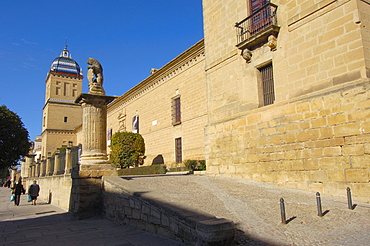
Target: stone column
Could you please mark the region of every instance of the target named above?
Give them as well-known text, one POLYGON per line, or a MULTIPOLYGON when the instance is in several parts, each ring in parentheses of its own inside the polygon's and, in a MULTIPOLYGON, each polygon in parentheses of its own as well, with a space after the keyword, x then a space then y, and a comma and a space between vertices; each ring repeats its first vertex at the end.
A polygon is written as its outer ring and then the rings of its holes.
MULTIPOLYGON (((33 165, 35 161, 34 159, 36 155, 37 154, 30 154, 26 157, 25 158, 26 160, 25 165, 27 168, 27 170, 31 170, 30 169, 29 167, 33 165)), ((27 172, 26 176, 23 177, 25 177, 32 176, 30 175, 32 174, 27 172)))
POLYGON ((11 169, 11 178, 12 184, 11 182, 11 187, 14 187, 16 182, 15 178, 16 180, 16 169, 11 169))
POLYGON ((35 173, 36 168, 36 164, 34 162, 31 166, 32 173, 31 171, 32 174, 30 175, 33 177, 35 177, 35 175, 36 171, 35 173))
POLYGON ((107 104, 111 102, 115 97, 99 94, 88 93, 90 94, 82 94, 74 101, 81 104, 83 111, 82 136, 82 154, 79 163, 79 170, 72 173, 73 182, 73 186, 71 197, 71 211, 78 215, 81 218, 89 217, 102 213, 102 176, 110 176, 117 175, 116 168, 110 164, 106 150, 106 138, 107 104))
POLYGON ((35 165, 35 177, 39 177, 40 175, 40 162, 37 162, 35 165))
POLYGON ((30 164, 28 167, 27 165, 28 173, 28 177, 32 177, 32 167, 30 164))
POLYGON ((40 164, 40 176, 39 174, 40 177, 45 176, 45 170, 46 160, 44 157, 40 164))
POLYGON ((52 174, 51 165, 51 152, 48 152, 48 156, 46 160, 46 161, 45 170, 46 168, 45 176, 50 176, 52 174))
POLYGON ((69 174, 71 173, 72 165, 72 158, 71 153, 72 145, 72 141, 69 141, 68 146, 66 150, 65 163, 65 169, 64 174, 69 174))
POLYGON ((54 169, 53 175, 57 175, 58 174, 60 169, 59 160, 60 149, 58 148, 55 153, 54 169))
POLYGON ((88 94, 82 94, 75 100, 81 104, 83 111, 83 117, 82 132, 83 138, 82 149, 82 153, 80 161, 80 171, 92 169, 97 170, 110 170, 112 167, 108 159, 106 149, 106 132, 107 110, 107 104, 114 100, 116 97, 102 95, 88 94))
POLYGON ((28 177, 27 171, 26 168, 27 164, 26 166, 26 161, 27 157, 26 157, 20 161, 22 162, 21 166, 21 177, 28 177))

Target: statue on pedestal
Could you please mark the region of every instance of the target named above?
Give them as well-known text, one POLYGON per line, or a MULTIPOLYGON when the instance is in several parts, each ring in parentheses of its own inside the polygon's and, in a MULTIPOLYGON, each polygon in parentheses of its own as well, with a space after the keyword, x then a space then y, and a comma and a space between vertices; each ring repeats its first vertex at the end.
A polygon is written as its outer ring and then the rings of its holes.
POLYGON ((89 82, 88 87, 89 85, 89 94, 105 95, 105 92, 102 86, 103 84, 103 69, 101 65, 96 59, 92 58, 88 58, 87 62, 88 66, 87 78, 89 82))

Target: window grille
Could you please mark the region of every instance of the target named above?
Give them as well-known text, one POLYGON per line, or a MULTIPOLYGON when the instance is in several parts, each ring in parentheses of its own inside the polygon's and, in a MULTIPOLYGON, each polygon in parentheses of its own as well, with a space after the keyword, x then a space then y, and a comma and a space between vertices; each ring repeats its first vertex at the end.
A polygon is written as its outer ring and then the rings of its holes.
POLYGON ((259 69, 261 74, 262 80, 262 86, 263 94, 264 106, 269 105, 274 103, 275 99, 274 85, 273 72, 273 68, 272 63, 269 64, 259 69))
POLYGON ((175 125, 181 124, 181 102, 180 97, 176 97, 172 99, 172 124, 175 125))
POLYGON ((181 163, 182 161, 182 143, 181 136, 180 138, 176 138, 175 141, 175 153, 176 163, 181 163))

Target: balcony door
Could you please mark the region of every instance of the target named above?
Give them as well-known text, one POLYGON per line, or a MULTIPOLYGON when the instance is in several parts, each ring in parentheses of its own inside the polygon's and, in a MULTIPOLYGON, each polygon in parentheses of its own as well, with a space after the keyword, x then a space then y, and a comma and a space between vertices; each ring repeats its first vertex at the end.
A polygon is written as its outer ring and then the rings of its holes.
POLYGON ((252 35, 258 32, 266 27, 271 24, 271 10, 266 5, 271 1, 267 0, 250 0, 250 11, 251 15, 253 15, 251 23, 251 35, 252 35))

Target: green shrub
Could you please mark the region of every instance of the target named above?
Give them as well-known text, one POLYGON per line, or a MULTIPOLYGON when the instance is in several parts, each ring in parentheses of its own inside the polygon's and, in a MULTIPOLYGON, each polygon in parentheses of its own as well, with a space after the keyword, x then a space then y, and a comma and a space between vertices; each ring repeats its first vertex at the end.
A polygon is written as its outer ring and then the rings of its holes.
POLYGON ((201 171, 206 170, 206 161, 204 160, 185 160, 184 163, 185 167, 190 170, 197 171, 201 171))
POLYGON ((145 145, 143 137, 139 133, 123 132, 116 132, 111 139, 111 150, 110 159, 112 163, 118 167, 123 168, 127 168, 131 166, 138 166, 144 164, 145 154, 145 145))

